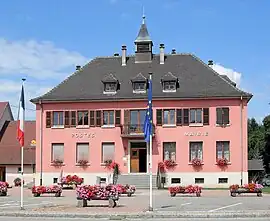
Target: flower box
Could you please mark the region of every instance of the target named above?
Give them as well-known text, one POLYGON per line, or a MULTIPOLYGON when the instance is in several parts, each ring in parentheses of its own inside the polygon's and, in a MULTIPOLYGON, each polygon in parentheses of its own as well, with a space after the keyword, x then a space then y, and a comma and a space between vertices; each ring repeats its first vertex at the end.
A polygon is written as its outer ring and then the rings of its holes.
POLYGON ((80 207, 86 207, 87 205, 87 201, 94 200, 108 200, 109 202, 109 206, 110 208, 114 208, 116 205, 116 201, 118 201, 119 197, 119 193, 116 186, 114 185, 103 186, 97 185, 92 186, 90 185, 80 185, 82 186, 77 186, 76 191, 78 203, 79 208, 80 207))
POLYGON ((220 167, 228 165, 228 160, 225 158, 220 158, 218 159, 217 160, 217 165, 222 166, 220 167))
POLYGON ((0 180, 0 196, 7 196, 7 192, 8 184, 7 182, 1 182, 0 180))
POLYGON ((194 158, 191 162, 194 167, 198 167, 202 166, 202 160, 198 158, 194 158))
POLYGON ((175 197, 177 193, 178 194, 196 194, 197 197, 200 197, 201 195, 201 193, 202 187, 198 186, 189 185, 187 186, 179 186, 169 187, 169 190, 171 197, 175 197))
POLYGON ((231 185, 229 189, 232 197, 236 197, 237 193, 239 195, 245 193, 256 193, 258 197, 260 197, 262 196, 262 192, 263 186, 261 184, 249 183, 250 184, 245 184, 242 186, 241 186, 237 184, 231 185))
POLYGON ((126 194, 127 194, 128 197, 130 197, 135 193, 136 189, 136 187, 131 185, 126 184, 126 185, 117 184, 116 186, 117 192, 118 190, 119 195, 126 194))
POLYGON ((79 160, 77 163, 79 166, 86 167, 89 165, 89 161, 87 160, 79 160))
POLYGON ((73 190, 73 186, 81 185, 83 182, 83 178, 81 178, 76 175, 67 175, 67 176, 62 178, 61 182, 59 183, 62 187, 67 188, 72 187, 73 190))
POLYGON ((63 160, 58 159, 54 159, 56 160, 53 160, 51 164, 54 166, 59 167, 63 165, 63 160))
POLYGON ((62 187, 58 185, 54 185, 50 186, 33 186, 32 189, 32 195, 33 193, 34 197, 38 197, 42 194, 55 194, 55 197, 60 197, 62 192, 62 187))

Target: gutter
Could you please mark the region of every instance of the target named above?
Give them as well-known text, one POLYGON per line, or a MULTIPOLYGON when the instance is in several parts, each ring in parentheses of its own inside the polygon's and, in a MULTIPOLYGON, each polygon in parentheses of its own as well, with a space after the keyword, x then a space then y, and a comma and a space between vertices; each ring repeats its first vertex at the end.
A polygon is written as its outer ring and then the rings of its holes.
POLYGON ((43 107, 41 99, 39 102, 40 106, 40 129, 39 127, 40 131, 40 186, 42 186, 43 180, 43 107))
POLYGON ((242 187, 243 183, 243 154, 244 156, 243 149, 243 98, 241 95, 240 99, 240 103, 241 101, 240 106, 240 137, 241 153, 241 179, 240 182, 242 187))

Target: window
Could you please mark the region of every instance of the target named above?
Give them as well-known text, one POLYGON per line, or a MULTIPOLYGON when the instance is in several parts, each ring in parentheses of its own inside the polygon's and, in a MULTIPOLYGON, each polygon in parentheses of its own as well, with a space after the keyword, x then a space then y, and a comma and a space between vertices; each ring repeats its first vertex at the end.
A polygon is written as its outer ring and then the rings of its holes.
POLYGON ((228 178, 219 178, 218 181, 219 185, 220 184, 228 183, 228 178))
POLYGON ((52 143, 51 161, 58 160, 62 161, 63 163, 64 159, 64 145, 63 143, 55 144, 57 143, 53 144, 52 143))
POLYGON ((53 178, 53 184, 57 184, 58 182, 58 178, 53 178))
POLYGON ((134 92, 146 92, 146 82, 134 82, 133 84, 133 88, 134 92))
POLYGON ((88 111, 78 111, 77 113, 77 117, 78 125, 89 125, 89 120, 88 111))
POLYGON ((108 82, 104 83, 104 91, 107 92, 116 92, 117 88, 117 83, 106 83, 108 82))
POLYGON ((103 164, 106 160, 114 160, 114 158, 115 144, 113 143, 102 143, 102 160, 103 164))
POLYGON ((197 158, 201 160, 203 160, 203 142, 190 142, 190 154, 189 159, 190 163, 193 159, 197 158))
POLYGON ((229 115, 229 108, 227 107, 223 107, 221 108, 216 108, 216 124, 221 125, 226 125, 230 124, 229 115))
POLYGON ((173 160, 175 163, 176 159, 176 142, 164 142, 163 145, 163 160, 173 160))
POLYGON ((89 143, 77 143, 76 150, 76 163, 77 163, 81 160, 87 160, 88 162, 89 158, 89 143))
POLYGON ((144 44, 140 43, 141 44, 137 44, 137 52, 149 52, 150 51, 150 47, 149 43, 144 44))
POLYGON ((221 158, 228 159, 226 160, 230 161, 230 142, 228 141, 217 141, 216 144, 216 157, 217 159, 221 158))
POLYGON ((195 178, 195 184, 204 184, 204 178, 195 178))
POLYGON ((64 112, 62 111, 54 111, 53 114, 53 126, 60 126, 64 125, 64 112))
POLYGON ((71 127, 75 127, 76 125, 76 111, 71 111, 71 127))
POLYGON ((181 182, 181 178, 171 178, 171 184, 180 184, 181 182))
POLYGON ((21 167, 18 167, 17 173, 21 173, 21 167))
POLYGON ((202 122, 202 109, 198 109, 200 108, 196 109, 190 109, 190 123, 193 124, 201 124, 202 122))
POLYGON ((175 110, 173 109, 169 110, 164 110, 163 113, 163 124, 171 125, 175 125, 175 110))
POLYGON ((114 125, 114 110, 109 110, 111 111, 103 111, 103 125, 114 125))
POLYGON ((65 119, 65 123, 64 121, 65 127, 69 127, 70 125, 70 111, 66 111, 64 112, 65 116, 64 114, 65 119))
POLYGON ((163 84, 163 91, 168 92, 175 92, 176 90, 176 81, 164 81, 163 84))
POLYGON ((142 109, 140 110, 131 110, 130 113, 130 124, 129 129, 131 133, 143 133, 144 124, 145 120, 146 110, 142 109))

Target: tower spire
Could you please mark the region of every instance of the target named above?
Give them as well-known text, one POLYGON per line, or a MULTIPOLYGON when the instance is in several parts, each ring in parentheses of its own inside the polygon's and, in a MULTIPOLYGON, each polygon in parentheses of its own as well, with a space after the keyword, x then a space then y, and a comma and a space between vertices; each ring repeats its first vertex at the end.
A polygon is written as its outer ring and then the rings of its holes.
POLYGON ((145 17, 146 19, 145 14, 145 9, 143 5, 143 12, 142 16, 143 20, 142 19, 142 24, 145 24, 145 17))

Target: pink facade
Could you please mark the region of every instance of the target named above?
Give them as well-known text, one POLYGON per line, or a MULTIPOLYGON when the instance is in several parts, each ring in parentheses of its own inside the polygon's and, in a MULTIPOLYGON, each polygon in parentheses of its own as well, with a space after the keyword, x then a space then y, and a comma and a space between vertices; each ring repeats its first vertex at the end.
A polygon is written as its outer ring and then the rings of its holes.
MULTIPOLYGON (((177 164, 173 170, 167 172, 168 179, 174 177, 181 177, 183 183, 190 183, 192 181, 184 181, 193 179, 197 177, 205 178, 204 186, 218 186, 217 178, 228 178, 226 185, 233 183, 240 183, 241 177, 243 177, 243 183, 247 182, 247 100, 235 99, 222 99, 213 99, 179 100, 163 101, 154 99, 153 104, 153 123, 155 126, 153 141, 153 174, 157 172, 158 163, 163 161, 164 157, 163 142, 175 142, 176 146, 174 158, 177 164), (156 109, 184 109, 186 108, 209 108, 209 125, 195 124, 184 126, 168 125, 156 126, 156 109), (229 141, 229 165, 222 168, 216 164, 216 141, 229 141), (190 142, 203 142, 202 149, 202 159, 203 163, 202 167, 198 170, 190 163, 190 142), (229 125, 222 127, 216 125, 216 121, 217 115, 215 110, 219 107, 229 107, 229 125), (243 106, 241 111, 241 101, 243 106)), ((83 128, 79 126, 66 128, 46 128, 46 112, 51 111, 104 110, 121 110, 121 125, 125 124, 124 110, 146 109, 147 101, 131 101, 75 103, 46 103, 42 104, 42 114, 41 111, 41 106, 37 103, 36 122, 36 138, 37 142, 36 149, 36 169, 38 177, 35 179, 39 180, 41 169, 41 138, 42 140, 42 176, 44 184, 50 184, 60 171, 63 170, 65 174, 80 174, 84 176, 85 182, 94 182, 88 177, 109 173, 102 163, 102 142, 108 142, 114 143, 114 159, 120 166, 121 174, 131 174, 131 158, 130 143, 138 141, 143 141, 143 136, 127 137, 121 136, 121 126, 109 127, 96 127, 84 126, 83 128), (76 147, 77 143, 89 143, 89 154, 88 158, 89 164, 86 168, 76 165, 76 147), (64 143, 64 149, 63 164, 61 168, 51 165, 52 157, 52 143, 64 143), (41 125, 41 116, 42 118, 42 128, 41 125)))

